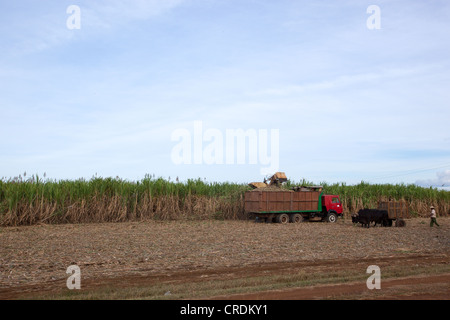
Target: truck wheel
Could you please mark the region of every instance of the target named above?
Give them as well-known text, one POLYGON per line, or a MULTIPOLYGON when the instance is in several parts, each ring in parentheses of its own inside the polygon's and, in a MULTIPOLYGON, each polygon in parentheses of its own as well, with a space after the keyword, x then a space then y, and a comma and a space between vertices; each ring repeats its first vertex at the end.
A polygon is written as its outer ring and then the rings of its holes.
POLYGON ((300 214, 294 214, 290 215, 290 222, 295 223, 300 223, 304 221, 302 220, 304 220, 302 215, 300 214))
POLYGON ((276 216, 276 222, 283 224, 285 224, 289 222, 289 216, 286 214, 280 214, 276 216))
POLYGON ((335 213, 332 213, 328 214, 328 215, 326 219, 327 222, 334 223, 337 221, 337 215, 335 213))

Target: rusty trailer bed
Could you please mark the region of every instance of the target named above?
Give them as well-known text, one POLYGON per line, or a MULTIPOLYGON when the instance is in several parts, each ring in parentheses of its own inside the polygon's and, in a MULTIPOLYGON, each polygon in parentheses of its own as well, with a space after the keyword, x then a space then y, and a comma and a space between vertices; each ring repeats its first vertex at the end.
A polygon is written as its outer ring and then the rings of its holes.
POLYGON ((265 214, 270 213, 290 213, 313 212, 318 212, 322 211, 322 205, 321 196, 322 192, 316 191, 303 192, 285 191, 255 191, 247 191, 244 196, 244 208, 247 213, 265 214))

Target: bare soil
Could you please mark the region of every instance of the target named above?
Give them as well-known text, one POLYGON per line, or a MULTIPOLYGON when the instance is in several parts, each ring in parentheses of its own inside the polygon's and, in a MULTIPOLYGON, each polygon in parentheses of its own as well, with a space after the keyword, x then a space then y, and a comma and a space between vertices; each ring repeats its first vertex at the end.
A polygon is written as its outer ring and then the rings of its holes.
POLYGON ((0 299, 13 299, 39 296, 66 289, 67 267, 76 264, 81 268, 83 290, 102 287, 132 287, 138 285, 182 282, 187 283, 214 279, 227 280, 266 275, 295 273, 300 270, 313 274, 333 273, 337 270, 346 270, 365 277, 363 282, 314 285, 310 287, 294 288, 236 296, 228 295, 233 299, 315 299, 322 298, 395 299, 400 298, 437 299, 449 299, 450 271, 444 268, 449 265, 450 239, 450 218, 438 218, 441 227, 430 228, 428 219, 418 218, 407 220, 404 228, 388 228, 378 227, 368 229, 354 226, 349 220, 341 220, 337 223, 312 222, 288 225, 256 223, 249 221, 187 221, 143 222, 67 225, 42 225, 26 227, 9 227, 0 229, 0 299), (396 266, 411 271, 411 276, 403 273, 401 277, 382 280, 382 290, 368 290, 365 284, 366 268, 372 264, 379 265, 381 269, 396 266), (419 274, 413 271, 428 266, 443 266, 441 274, 419 274))

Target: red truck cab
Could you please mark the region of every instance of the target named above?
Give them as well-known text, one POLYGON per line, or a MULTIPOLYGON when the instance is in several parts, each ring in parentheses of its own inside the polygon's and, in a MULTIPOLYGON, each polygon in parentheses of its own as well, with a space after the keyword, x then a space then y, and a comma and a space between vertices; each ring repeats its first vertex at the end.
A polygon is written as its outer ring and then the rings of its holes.
MULTIPOLYGON (((322 204, 323 212, 328 214, 329 219, 333 220, 335 218, 342 215, 343 211, 342 205, 340 199, 338 195, 322 195, 322 204)), ((330 221, 333 222, 335 221, 330 221)))

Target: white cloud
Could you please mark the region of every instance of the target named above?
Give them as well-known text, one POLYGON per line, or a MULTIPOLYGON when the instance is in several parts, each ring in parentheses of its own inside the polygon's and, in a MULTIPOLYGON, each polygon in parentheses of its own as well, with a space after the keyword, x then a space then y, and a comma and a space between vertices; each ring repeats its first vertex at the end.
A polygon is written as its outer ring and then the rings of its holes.
POLYGON ((114 0, 106 0, 87 4, 85 8, 82 7, 86 16, 85 20, 88 26, 109 27, 116 25, 121 25, 132 20, 139 20, 146 19, 163 14, 182 4, 186 0, 132 0, 128 1, 114 0))
POLYGON ((1 48, 4 54, 9 54, 12 56, 27 55, 43 51, 49 48, 71 40, 75 34, 66 28, 65 18, 69 17, 64 10, 60 12, 50 12, 39 15, 25 17, 19 25, 11 24, 7 24, 3 25, 8 36, 2 43, 1 48))
POLYGON ((4 53, 8 53, 12 56, 37 53, 68 42, 76 38, 98 33, 116 26, 122 26, 132 20, 141 20, 164 14, 186 1, 184 0, 133 0, 127 1, 113 0, 93 2, 89 1, 77 2, 80 12, 81 29, 71 30, 67 28, 66 21, 71 15, 66 12, 67 7, 61 6, 50 7, 42 6, 35 10, 11 12, 11 16, 16 15, 21 22, 7 21, 0 26, 0 30, 9 36, 4 39, 1 48, 4 53), (89 29, 89 33, 84 32, 89 29))
POLYGON ((432 186, 433 187, 449 187, 450 185, 450 170, 444 170, 446 171, 437 172, 436 174, 436 178, 432 179, 416 180, 416 184, 421 186, 428 187, 432 186))
MULTIPOLYGON (((0 143, 6 153, 0 157, 1 166, 6 174, 40 166, 47 170, 52 166, 65 165, 76 175, 79 159, 85 161, 89 173, 117 158, 115 166, 124 171, 153 168, 159 172, 172 170, 169 154, 162 154, 171 148, 170 133, 177 128, 192 128, 194 119, 203 121, 205 129, 280 129, 281 166, 295 175, 317 180, 365 180, 386 172, 394 174, 405 168, 423 167, 431 161, 448 162, 448 138, 449 92, 445 86, 449 79, 448 43, 442 41, 449 20, 442 16, 425 23, 421 11, 408 16, 383 5, 383 31, 370 33, 365 27, 366 7, 353 1, 338 5, 332 2, 310 6, 297 4, 298 13, 292 11, 292 0, 269 5, 270 1, 239 5, 238 11, 234 2, 205 0, 104 0, 92 1, 80 0, 75 3, 81 8, 81 30, 68 30, 66 7, 73 2, 52 5, 17 6, 0 24, 2 39, 0 107, 3 123, 0 129, 5 135, 16 132, 0 143), (125 161, 143 161, 144 165, 128 166, 125 161), (276 27, 287 20, 295 22, 287 27, 276 27), (328 149, 331 139, 335 147, 328 149), (426 150, 442 151, 428 154, 426 150)), ((439 186, 448 181, 448 172, 420 183, 439 186)), ((211 167, 175 167, 188 177, 211 167)), ((408 181, 431 178, 425 175, 407 175, 408 181)), ((217 169, 222 175, 227 170, 238 176, 231 167, 217 169)), ((405 178, 401 174, 392 181, 405 178)))
POLYGON ((365 83, 369 83, 374 81, 411 76, 417 73, 418 70, 406 69, 395 69, 391 70, 386 70, 376 73, 372 72, 350 75, 343 75, 330 80, 327 80, 319 82, 302 85, 291 85, 278 88, 269 88, 258 92, 252 93, 258 95, 284 95, 317 91, 346 87, 352 86, 356 84, 365 83))

